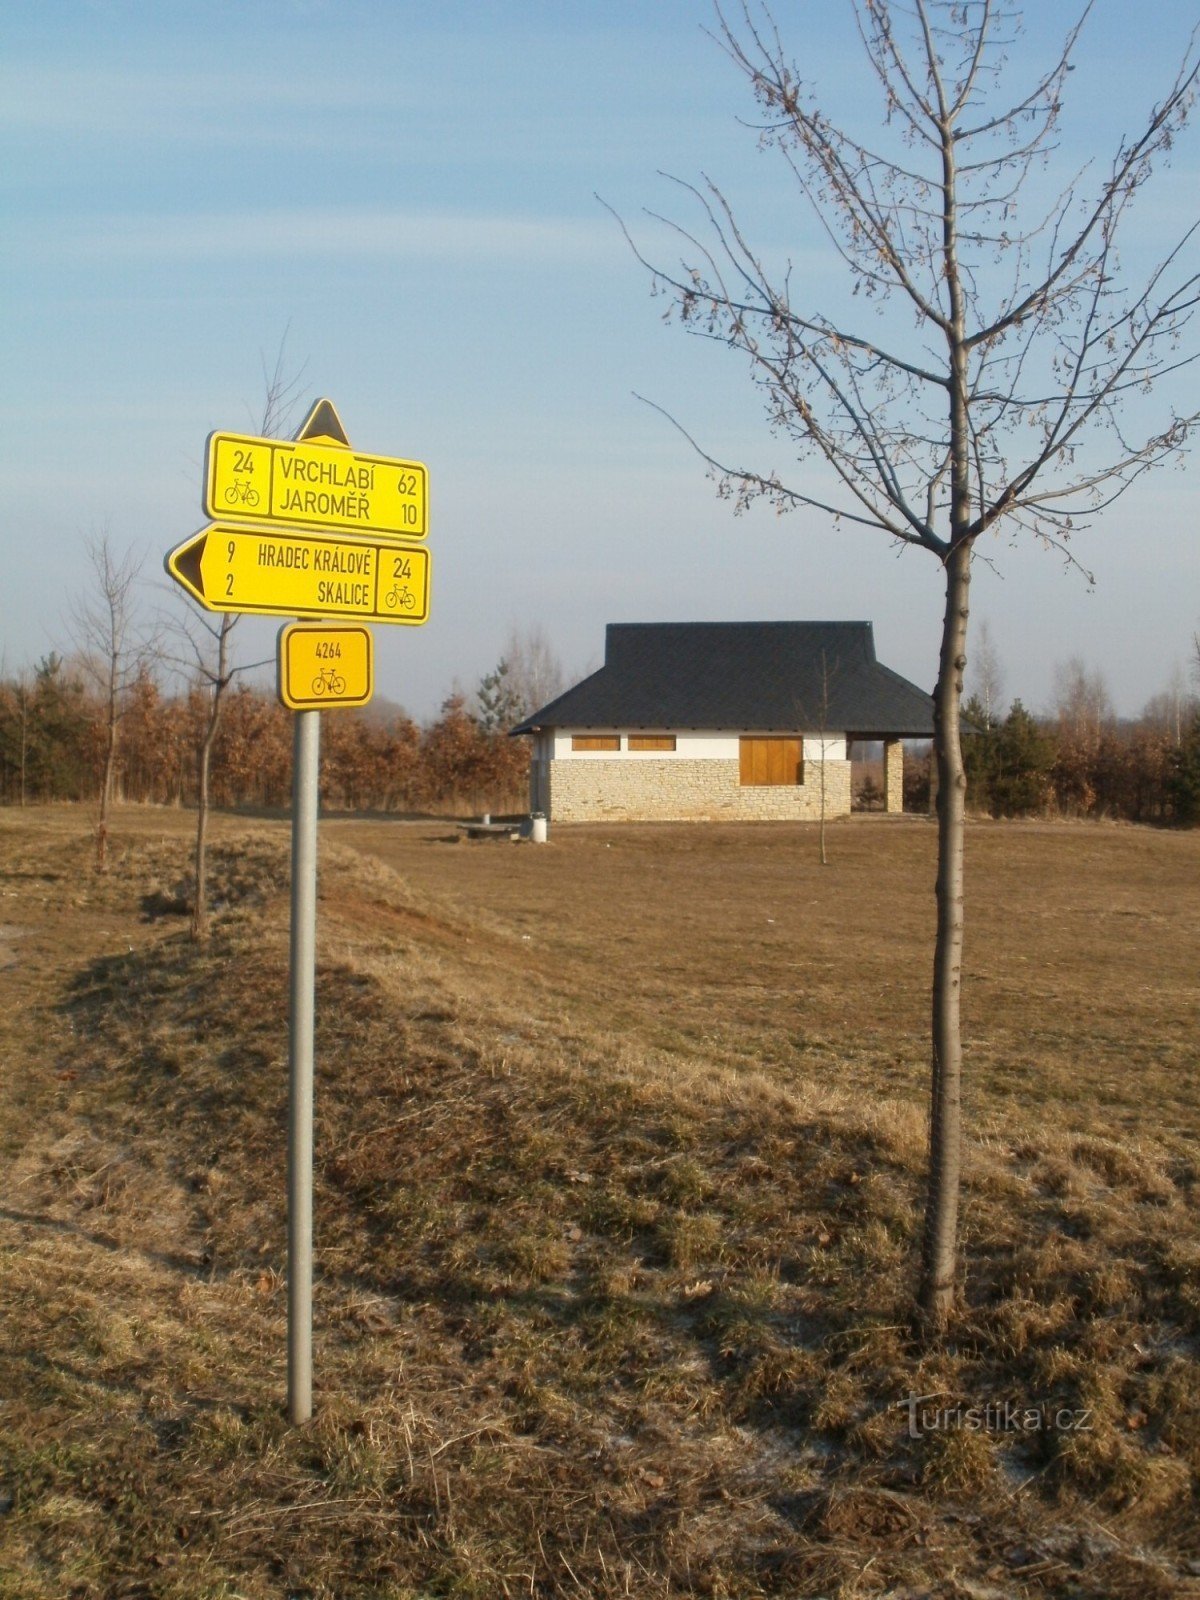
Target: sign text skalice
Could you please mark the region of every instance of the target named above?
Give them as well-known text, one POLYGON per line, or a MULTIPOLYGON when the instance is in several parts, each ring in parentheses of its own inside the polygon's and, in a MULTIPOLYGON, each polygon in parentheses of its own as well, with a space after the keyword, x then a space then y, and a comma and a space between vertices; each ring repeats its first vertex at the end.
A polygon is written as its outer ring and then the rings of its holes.
POLYGON ((422 625, 429 616, 430 554, 424 547, 409 547, 248 529, 217 522, 196 534, 168 554, 166 570, 208 610, 306 617, 351 616, 404 625, 422 625))

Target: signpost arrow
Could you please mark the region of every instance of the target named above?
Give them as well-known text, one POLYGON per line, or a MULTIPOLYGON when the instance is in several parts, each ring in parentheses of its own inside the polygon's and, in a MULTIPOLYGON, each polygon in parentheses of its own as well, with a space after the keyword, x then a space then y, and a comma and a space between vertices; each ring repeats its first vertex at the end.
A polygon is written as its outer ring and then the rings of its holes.
POLYGON ((172 550, 165 559, 167 572, 208 610, 306 617, 350 616, 409 626, 423 624, 429 617, 430 555, 425 548, 241 528, 215 522, 172 550))

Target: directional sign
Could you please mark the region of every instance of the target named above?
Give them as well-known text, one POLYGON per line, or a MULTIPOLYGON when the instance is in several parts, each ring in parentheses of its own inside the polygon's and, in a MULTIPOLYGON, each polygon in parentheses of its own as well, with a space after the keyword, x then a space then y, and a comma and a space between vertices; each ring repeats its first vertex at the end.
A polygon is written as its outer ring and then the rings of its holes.
POLYGON ((424 624, 429 616, 430 557, 427 549, 254 530, 216 523, 200 531, 168 553, 166 571, 208 610, 291 616, 347 616, 408 625, 424 624))
POLYGON ((428 473, 422 463, 360 453, 334 440, 344 433, 331 402, 321 401, 310 416, 324 431, 291 442, 217 431, 208 436, 203 499, 205 514, 214 519, 246 524, 317 528, 377 538, 422 539, 428 532, 428 473))
POLYGON ((278 634, 278 695, 286 707, 296 710, 362 706, 371 700, 373 689, 373 637, 368 627, 360 624, 288 624, 278 634))

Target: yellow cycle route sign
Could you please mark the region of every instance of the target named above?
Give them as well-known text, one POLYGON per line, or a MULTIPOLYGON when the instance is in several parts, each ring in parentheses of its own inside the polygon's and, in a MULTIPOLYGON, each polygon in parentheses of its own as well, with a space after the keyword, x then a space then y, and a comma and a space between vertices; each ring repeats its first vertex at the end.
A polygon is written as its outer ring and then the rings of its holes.
POLYGON ((297 710, 363 706, 371 701, 374 683, 373 635, 364 624, 295 624, 284 626, 278 636, 278 694, 284 706, 297 710))
POLYGON ((320 401, 324 409, 326 434, 288 441, 217 431, 208 437, 204 481, 203 510, 211 519, 263 525, 319 528, 368 536, 414 540, 425 538, 428 531, 428 472, 423 463, 367 454, 349 448, 332 402, 320 401))
POLYGON ((405 625, 422 625, 429 617, 430 559, 427 549, 287 533, 274 534, 215 522, 172 550, 166 558, 167 573, 208 610, 305 617, 354 617, 405 625))

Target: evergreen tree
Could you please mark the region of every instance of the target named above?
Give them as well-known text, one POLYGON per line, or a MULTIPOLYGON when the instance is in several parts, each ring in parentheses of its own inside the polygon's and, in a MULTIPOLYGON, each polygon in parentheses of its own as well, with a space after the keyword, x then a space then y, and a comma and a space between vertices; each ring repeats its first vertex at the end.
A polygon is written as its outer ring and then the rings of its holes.
POLYGON ((1200 710, 1192 714, 1179 745, 1168 753, 1167 789, 1175 820, 1187 826, 1193 826, 1200 822, 1200 710))
POLYGON ((520 721, 527 709, 513 680, 511 667, 507 658, 502 658, 494 670, 482 679, 476 691, 478 723, 486 734, 505 733, 520 721))
POLYGON ((34 703, 28 758, 28 781, 30 793, 43 800, 60 799, 77 800, 89 791, 93 780, 96 756, 91 735, 93 720, 83 685, 77 675, 69 674, 61 657, 52 651, 35 668, 34 703))
POLYGON ((1044 809, 1051 793, 1051 774, 1057 754, 1054 738, 1043 730, 1019 700, 1015 700, 1003 724, 995 735, 994 766, 990 780, 993 815, 1010 817, 1030 814, 1044 809))

